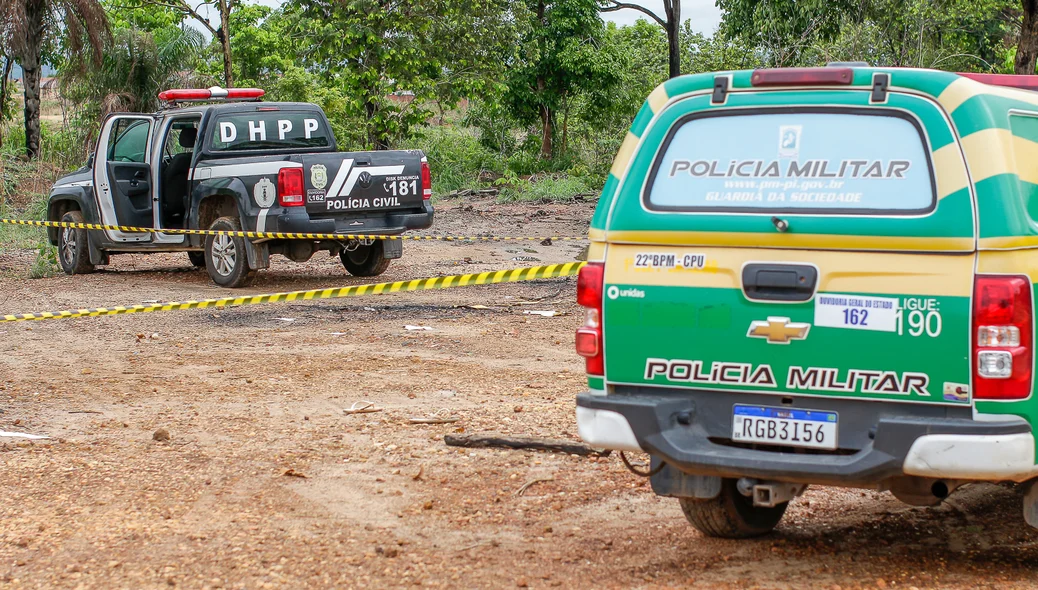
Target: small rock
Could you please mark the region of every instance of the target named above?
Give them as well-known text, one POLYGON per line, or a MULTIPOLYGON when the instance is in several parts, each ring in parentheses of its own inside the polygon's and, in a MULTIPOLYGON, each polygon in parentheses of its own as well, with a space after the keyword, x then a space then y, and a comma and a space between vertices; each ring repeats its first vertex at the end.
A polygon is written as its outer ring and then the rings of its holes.
POLYGON ((431 510, 433 506, 433 501, 431 500, 427 500, 423 505, 423 510, 431 510))
POLYGON ((883 579, 881 578, 876 580, 876 586, 881 589, 886 589, 888 586, 887 582, 883 579))
POLYGON ((385 549, 383 553, 385 557, 390 558, 395 558, 399 556, 400 552, 396 547, 390 547, 385 549))
POLYGON ((512 409, 515 413, 519 413, 523 411, 523 406, 516 406, 512 409))
POLYGON ((153 440, 159 442, 168 442, 171 438, 169 431, 165 428, 159 428, 154 432, 153 436, 153 440))
POLYGON ((525 577, 521 577, 516 580, 516 586, 521 588, 525 588, 529 585, 527 580, 525 577))

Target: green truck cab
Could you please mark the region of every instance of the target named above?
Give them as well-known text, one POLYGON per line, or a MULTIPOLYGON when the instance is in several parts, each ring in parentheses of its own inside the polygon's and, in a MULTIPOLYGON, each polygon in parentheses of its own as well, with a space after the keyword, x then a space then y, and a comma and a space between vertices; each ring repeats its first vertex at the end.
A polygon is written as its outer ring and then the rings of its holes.
MULTIPOLYGON (((1038 95, 1036 78, 838 65, 834 67, 724 72, 680 77, 665 82, 649 96, 619 151, 591 223, 589 256, 578 280, 578 300, 588 313, 577 335, 577 352, 586 358, 589 391, 577 397, 578 433, 597 447, 651 454, 654 493, 678 498, 689 521, 706 535, 737 538, 767 533, 776 526, 790 502, 811 484, 887 490, 912 505, 936 505, 962 484, 979 481, 1028 483, 1037 476, 1035 428, 1038 418, 1034 373, 1034 281, 1038 274, 1038 95)), ((1038 527, 1038 487, 1025 495, 1024 517, 1038 527)))

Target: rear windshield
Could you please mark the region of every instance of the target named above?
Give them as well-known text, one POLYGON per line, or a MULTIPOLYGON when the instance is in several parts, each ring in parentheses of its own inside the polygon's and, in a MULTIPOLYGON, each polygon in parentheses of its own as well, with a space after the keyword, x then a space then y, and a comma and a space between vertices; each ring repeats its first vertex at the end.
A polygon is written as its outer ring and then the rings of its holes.
POLYGON ((913 121, 899 116, 841 112, 810 112, 754 113, 690 118, 674 127, 658 157, 646 188, 646 207, 654 210, 867 214, 919 214, 933 209, 937 198, 930 159, 920 130, 913 121))
POLYGON ((330 134, 322 118, 311 112, 270 111, 231 114, 218 117, 212 127, 210 149, 214 151, 230 151, 311 148, 327 147, 331 145, 330 134))

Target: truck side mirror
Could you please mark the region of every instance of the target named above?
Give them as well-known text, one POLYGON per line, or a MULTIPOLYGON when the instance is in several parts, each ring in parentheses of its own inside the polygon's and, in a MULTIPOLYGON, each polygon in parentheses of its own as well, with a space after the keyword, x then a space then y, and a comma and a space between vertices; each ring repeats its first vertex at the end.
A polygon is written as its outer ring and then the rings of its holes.
POLYGON ((95 156, 92 152, 88 157, 85 164, 85 167, 89 169, 89 168, 93 168, 94 160, 95 156))

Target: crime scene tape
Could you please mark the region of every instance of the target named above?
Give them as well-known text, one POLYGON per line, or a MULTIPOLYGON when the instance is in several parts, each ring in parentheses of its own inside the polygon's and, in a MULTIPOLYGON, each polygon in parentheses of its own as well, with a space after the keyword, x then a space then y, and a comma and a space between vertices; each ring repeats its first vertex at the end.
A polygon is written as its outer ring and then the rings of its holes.
POLYGON ((297 233, 281 232, 262 232, 189 229, 163 229, 83 223, 6 219, 0 217, 0 224, 43 227, 117 231, 128 233, 161 233, 173 235, 193 235, 210 236, 225 235, 255 239, 351 240, 366 240, 370 239, 430 241, 477 241, 494 242, 517 241, 575 241, 586 240, 586 237, 546 236, 534 237, 488 236, 451 236, 405 235, 297 233))
POLYGON ((569 263, 458 275, 373 284, 257 295, 115 307, 4 315, 0 317, 0 323, 22 321, 106 316, 126 314, 210 308, 222 308, 229 305, 233 306, 355 297, 359 296, 440 289, 491 284, 510 283, 575 275, 587 262, 569 262, 569 263))

